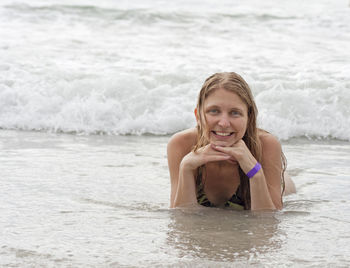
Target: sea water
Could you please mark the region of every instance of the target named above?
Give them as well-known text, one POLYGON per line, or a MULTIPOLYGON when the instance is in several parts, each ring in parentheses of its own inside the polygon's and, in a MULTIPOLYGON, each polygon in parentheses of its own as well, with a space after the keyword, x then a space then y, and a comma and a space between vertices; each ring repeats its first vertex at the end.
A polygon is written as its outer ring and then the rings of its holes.
POLYGON ((4 131, 0 133, 2 145, 0 153, 0 193, 1 216, 0 221, 0 266, 9 267, 245 267, 348 267, 350 263, 349 231, 350 208, 350 146, 348 142, 334 141, 312 141, 304 139, 293 140, 283 143, 284 151, 289 161, 288 171, 297 185, 297 194, 284 197, 284 210, 276 212, 247 212, 208 208, 188 210, 169 209, 170 187, 165 149, 169 136, 116 136, 95 135, 83 136, 30 132, 4 131))
POLYGON ((179 1, 84 1, 3 0, 0 4, 0 218, 0 267, 158 267, 168 266, 203 267, 274 267, 279 266, 346 267, 350 265, 350 253, 348 229, 350 221, 350 133, 350 49, 350 9, 346 1, 271 1, 179 1), (170 186, 166 156, 166 143, 172 133, 196 125, 193 113, 198 92, 205 78, 219 71, 234 71, 242 75, 250 84, 259 108, 259 126, 271 132, 281 140, 288 162, 288 169, 297 187, 297 194, 284 198, 284 210, 277 212, 239 212, 216 209, 185 210, 169 209, 170 186))
POLYGON ((7 129, 39 130, 74 133, 143 134, 168 134, 193 126, 195 122, 193 112, 198 92, 205 78, 215 72, 234 71, 242 75, 252 87, 260 112, 259 125, 282 139, 301 136, 350 140, 350 79, 350 49, 350 9, 347 2, 342 0, 292 1, 236 1, 222 0, 217 2, 192 0, 188 1, 115 1, 111 0, 93 1, 43 1, 3 0, 0 4, 0 127, 7 129))

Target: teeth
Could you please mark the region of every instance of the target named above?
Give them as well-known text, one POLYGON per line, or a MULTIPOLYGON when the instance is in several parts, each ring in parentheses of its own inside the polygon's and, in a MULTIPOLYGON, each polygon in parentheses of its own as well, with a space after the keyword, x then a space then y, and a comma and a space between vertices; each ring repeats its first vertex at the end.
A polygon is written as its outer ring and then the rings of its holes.
POLYGON ((217 135, 222 136, 228 136, 232 133, 219 132, 215 132, 217 135))

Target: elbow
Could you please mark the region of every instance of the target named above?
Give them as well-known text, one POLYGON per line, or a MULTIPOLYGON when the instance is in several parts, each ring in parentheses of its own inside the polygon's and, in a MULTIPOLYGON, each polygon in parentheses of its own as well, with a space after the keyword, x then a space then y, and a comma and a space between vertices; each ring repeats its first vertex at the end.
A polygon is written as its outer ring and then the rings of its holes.
POLYGON ((275 205, 275 210, 282 210, 283 209, 283 205, 281 204, 277 204, 279 205, 275 205))
POLYGON ((283 208, 283 203, 282 198, 279 200, 273 201, 274 209, 275 210, 282 210, 283 208))
POLYGON ((174 201, 170 206, 170 208, 193 208, 198 206, 197 202, 195 201, 197 200, 174 200, 174 201))

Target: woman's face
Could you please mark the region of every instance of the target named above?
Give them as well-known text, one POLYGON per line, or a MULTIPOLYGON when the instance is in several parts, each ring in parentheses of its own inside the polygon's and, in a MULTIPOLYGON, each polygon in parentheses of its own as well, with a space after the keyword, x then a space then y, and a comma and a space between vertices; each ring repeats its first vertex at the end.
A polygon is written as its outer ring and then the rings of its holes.
POLYGON ((206 121, 206 125, 205 129, 209 132, 209 142, 216 145, 227 146, 231 146, 238 141, 242 139, 246 131, 248 119, 248 110, 247 106, 243 101, 236 93, 221 88, 215 90, 205 99, 203 109, 206 121))

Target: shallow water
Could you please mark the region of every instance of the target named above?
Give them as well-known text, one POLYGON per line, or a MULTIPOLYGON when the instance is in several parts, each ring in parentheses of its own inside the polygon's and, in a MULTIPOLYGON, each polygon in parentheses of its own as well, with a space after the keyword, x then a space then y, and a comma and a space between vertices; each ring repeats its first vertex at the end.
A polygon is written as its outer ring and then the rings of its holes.
POLYGON ((298 266, 317 267, 346 267, 350 265, 350 236, 347 231, 350 221, 350 158, 350 144, 342 141, 312 141, 304 139, 291 140, 282 144, 288 160, 288 169, 297 187, 297 194, 286 197, 283 210, 276 212, 240 212, 207 208, 192 210, 168 209, 170 188, 166 158, 166 143, 169 136, 82 136, 0 130, 0 137, 0 182, 1 230, 0 265, 7 267, 94 267, 98 266, 119 267, 187 266, 244 267, 248 265, 254 267, 298 266))

